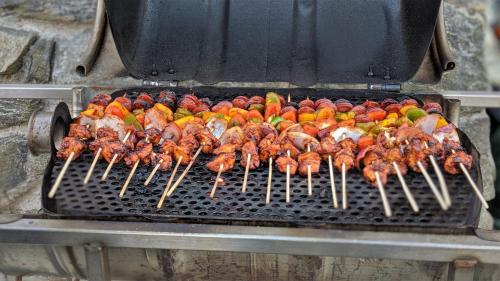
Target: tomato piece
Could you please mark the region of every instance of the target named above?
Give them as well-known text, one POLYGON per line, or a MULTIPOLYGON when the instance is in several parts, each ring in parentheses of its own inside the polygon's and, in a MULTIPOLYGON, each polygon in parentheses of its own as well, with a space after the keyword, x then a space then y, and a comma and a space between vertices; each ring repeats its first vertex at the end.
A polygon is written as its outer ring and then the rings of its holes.
POLYGON ((243 126, 246 122, 245 118, 241 115, 242 114, 237 113, 235 114, 234 114, 228 123, 228 127, 243 126))
POLYGON ((366 101, 362 104, 365 108, 369 109, 371 108, 380 107, 379 103, 374 101, 366 100, 368 101, 366 101))
POLYGON ((403 107, 408 105, 412 105, 417 107, 420 104, 414 99, 406 99, 400 102, 400 103, 403 107))
POLYGON ((110 114, 118 117, 123 120, 125 117, 129 112, 122 104, 116 101, 113 101, 107 106, 105 110, 105 114, 110 114))
POLYGON ((374 120, 367 115, 365 114, 360 114, 355 116, 355 121, 358 123, 364 123, 373 121, 374 120))
POLYGON ((358 141, 358 149, 361 150, 365 148, 374 144, 375 142, 374 137, 372 136, 361 136, 358 141))
POLYGON ((277 129, 281 132, 285 130, 289 127, 295 124, 297 122, 293 122, 289 120, 284 119, 286 120, 281 121, 279 124, 277 129))
POLYGON ((295 111, 289 111, 284 113, 280 116, 284 119, 295 123, 297 122, 297 115, 295 111))
POLYGON ((299 108, 306 107, 315 108, 315 102, 309 99, 304 99, 306 100, 302 100, 299 104, 299 108))
POLYGON ((269 120, 269 118, 275 116, 279 116, 280 110, 281 112, 281 107, 278 100, 278 103, 272 103, 266 104, 265 113, 265 117, 264 115, 265 120, 269 120))
POLYGON ((391 104, 387 106, 386 105, 385 109, 387 113, 399 113, 402 108, 402 105, 398 104, 391 104))
POLYGON ((132 101, 130 99, 123 96, 119 96, 121 97, 118 97, 114 100, 120 103, 129 111, 133 110, 132 109, 132 101))
POLYGON ((357 115, 361 114, 365 114, 367 109, 366 108, 365 106, 361 105, 356 105, 358 106, 354 106, 351 111, 352 111, 357 115))
POLYGON ((261 113, 257 110, 249 110, 247 114, 247 120, 252 120, 253 122, 257 121, 259 123, 264 122, 265 119, 264 118, 261 113))
POLYGON ((377 108, 372 108, 368 109, 366 114, 371 120, 375 121, 379 121, 383 120, 386 116, 387 115, 386 111, 380 108, 376 107, 377 108))

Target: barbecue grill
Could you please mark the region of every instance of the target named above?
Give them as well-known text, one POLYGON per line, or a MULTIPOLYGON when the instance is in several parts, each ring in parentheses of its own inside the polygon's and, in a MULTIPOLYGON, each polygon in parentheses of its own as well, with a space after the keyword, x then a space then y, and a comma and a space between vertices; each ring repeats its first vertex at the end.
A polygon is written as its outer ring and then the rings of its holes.
MULTIPOLYGON (((123 164, 117 164, 105 184, 95 175, 85 187, 83 178, 92 160, 89 151, 72 163, 55 197, 51 200, 47 194, 65 162, 55 157, 56 148, 71 121, 68 108, 61 104, 45 123, 33 117, 30 142, 34 151, 49 151, 52 155, 45 172, 42 187, 42 212, 34 216, 4 217, 6 224, 0 224, 0 242, 69 245, 85 245, 86 271, 69 270, 65 273, 90 278, 109 278, 107 247, 164 248, 320 255, 366 256, 443 261, 476 258, 487 263, 500 263, 498 256, 499 244, 476 237, 481 205, 463 175, 446 177, 453 205, 446 211, 441 210, 421 175, 410 173, 406 179, 422 211, 413 213, 396 179, 389 180, 386 189, 395 214, 390 218, 385 217, 377 191, 364 181, 360 172, 348 173, 349 209, 336 209, 332 206, 327 167, 323 164, 319 175, 313 179, 314 197, 307 196, 306 178, 292 177, 292 202, 284 201, 284 175, 274 173, 271 205, 265 205, 266 166, 252 171, 247 193, 240 192, 244 169, 239 166, 224 175, 225 183, 214 201, 207 196, 216 175, 205 168, 209 156, 201 156, 175 193, 160 210, 156 206, 170 173, 157 173, 148 187, 142 186, 150 170, 146 167, 139 168, 124 197, 120 199, 118 194, 130 170, 123 164), (395 252, 385 256, 377 243, 390 245, 395 252), (448 249, 445 243, 464 243, 448 249), (362 250, 373 245, 372 252, 362 250), (434 251, 436 255, 427 255, 427 251, 434 251)), ((103 90, 116 97, 125 94, 133 98, 141 91, 154 95, 167 88, 181 94, 190 89, 217 102, 241 95, 263 95, 268 91, 274 91, 294 99, 345 98, 356 104, 368 99, 379 100, 389 97, 400 100, 406 97, 441 103, 449 120, 457 124, 460 101, 434 92, 402 92, 401 83, 409 80, 426 83, 438 82, 444 71, 452 70, 455 66, 447 48, 439 1, 428 0, 418 1, 284 1, 128 1, 106 0, 106 11, 118 53, 130 75, 142 81, 142 87, 103 90), (267 87, 274 82, 289 82, 297 87, 267 87), (184 81, 197 81, 188 88, 179 86, 184 81), (344 83, 343 89, 331 88, 332 83, 344 83), (232 87, 247 82, 253 87, 232 87), (353 21, 352 16, 365 15, 353 21)), ((73 88, 73 115, 102 89, 91 87, 73 88)), ((471 174, 478 186, 482 187, 478 152, 465 134, 460 133, 461 142, 474 159, 471 174)), ((101 161, 93 174, 100 175, 107 166, 101 161)), ((137 278, 115 271, 112 277, 137 278)), ((69 263, 75 265, 82 256, 78 254, 69 263)), ((150 277, 157 273, 138 271, 150 277)), ((490 240, 495 240, 494 234, 486 233, 490 240)), ((431 172, 432 179, 437 182, 436 175, 431 172)), ((14 253, 17 249, 5 248, 14 253)))

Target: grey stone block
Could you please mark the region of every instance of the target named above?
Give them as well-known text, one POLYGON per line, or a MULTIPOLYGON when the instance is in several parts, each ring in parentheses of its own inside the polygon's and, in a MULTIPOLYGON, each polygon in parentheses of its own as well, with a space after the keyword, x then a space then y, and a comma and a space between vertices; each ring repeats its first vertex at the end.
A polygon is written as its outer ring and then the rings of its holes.
POLYGON ((14 134, 0 137, 0 167, 2 167, 0 170, 0 190, 5 192, 9 189, 14 188, 20 183, 27 179, 27 175, 25 167, 28 152, 27 143, 27 138, 23 135, 14 134))
POLYGON ((30 32, 3 27, 0 27, 0 74, 12 74, 18 71, 22 64, 24 54, 26 53, 31 45, 36 39, 35 34, 30 32))
POLYGON ((11 126, 22 123, 26 123, 29 119, 31 115, 31 113, 42 106, 40 100, 22 99, 0 99, 0 128, 3 128, 11 126))
POLYGON ((10 14, 14 14, 24 18, 30 18, 39 20, 54 21, 91 21, 95 14, 96 0, 67 0, 63 1, 59 0, 46 0, 42 1, 36 0, 2 0, 0 3, 0 13, 10 14))

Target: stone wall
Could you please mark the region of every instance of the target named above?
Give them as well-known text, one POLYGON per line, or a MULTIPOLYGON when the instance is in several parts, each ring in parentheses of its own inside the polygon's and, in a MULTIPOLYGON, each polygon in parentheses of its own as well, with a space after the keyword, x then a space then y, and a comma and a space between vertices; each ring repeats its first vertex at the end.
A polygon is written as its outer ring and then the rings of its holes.
MULTIPOLYGON (((0 0, 0 83, 52 83, 56 84, 77 83, 105 85, 116 83, 134 83, 133 79, 127 77, 117 56, 109 35, 102 55, 98 60, 96 69, 86 78, 78 76, 73 69, 79 58, 84 52, 91 34, 95 0, 44 1, 30 0, 0 0)), ((48 101, 12 99, 13 100, 0 100, 0 213, 2 208, 11 212, 36 212, 39 208, 39 191, 42 174, 48 155, 36 156, 30 154, 26 147, 27 122, 31 113, 40 108, 51 108, 57 101, 48 101)), ((446 74, 441 82, 432 88, 440 90, 488 90, 489 86, 483 60, 483 49, 485 25, 484 9, 486 0, 447 0, 445 6, 446 27, 452 50, 456 56, 457 66, 456 70, 446 74)), ((342 272, 353 272, 342 277, 346 280, 365 279, 361 277, 380 276, 370 280, 386 280, 383 276, 415 277, 411 271, 419 272, 433 280, 444 280, 446 267, 441 264, 412 262, 398 274, 396 268, 401 268, 407 262, 375 261, 368 260, 369 266, 359 266, 366 264, 366 260, 352 259, 342 259, 328 260, 324 258, 317 258, 318 264, 332 263, 323 270, 342 272)), ((481 162, 483 170, 486 197, 490 199, 494 197, 493 186, 495 171, 490 151, 489 134, 489 120, 483 109, 463 108, 459 125, 471 138, 482 154, 481 162)), ((307 276, 300 277, 292 271, 304 265, 285 262, 289 267, 286 272, 296 280, 310 280, 307 276)), ((484 271, 489 273, 480 280, 493 280, 499 274, 494 267, 484 271)), ((247 254, 234 254, 239 258, 228 260, 235 263, 240 263, 249 258, 247 254)), ((483 226, 488 227, 491 223, 484 213, 483 226)), ((313 258, 297 257, 287 257, 287 260, 305 260, 313 258)), ((212 252, 215 257, 226 257, 212 252)), ((190 255, 181 251, 178 255, 190 255)), ((310 274, 306 271, 302 274, 310 274)))

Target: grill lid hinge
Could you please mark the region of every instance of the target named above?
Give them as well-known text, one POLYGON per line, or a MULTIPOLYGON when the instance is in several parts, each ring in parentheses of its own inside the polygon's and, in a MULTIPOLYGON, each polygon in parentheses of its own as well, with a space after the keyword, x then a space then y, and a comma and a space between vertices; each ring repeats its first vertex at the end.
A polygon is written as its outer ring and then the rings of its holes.
POLYGON ((394 92, 398 92, 398 94, 401 90, 401 84, 397 83, 388 83, 386 84, 368 84, 368 89, 371 91, 375 91, 394 92))
POLYGON ((177 87, 179 82, 178 80, 152 80, 144 79, 143 82, 143 86, 146 87, 177 87))

